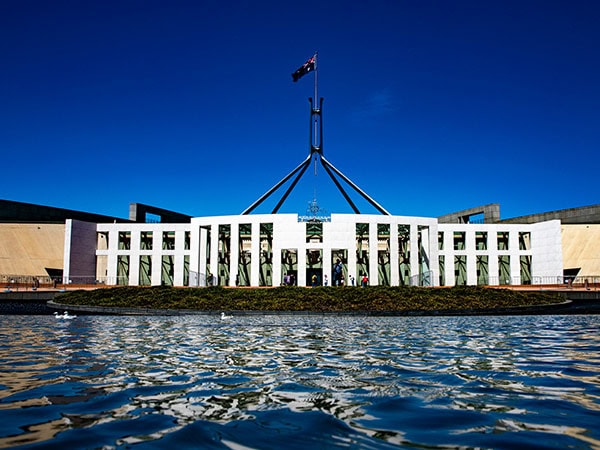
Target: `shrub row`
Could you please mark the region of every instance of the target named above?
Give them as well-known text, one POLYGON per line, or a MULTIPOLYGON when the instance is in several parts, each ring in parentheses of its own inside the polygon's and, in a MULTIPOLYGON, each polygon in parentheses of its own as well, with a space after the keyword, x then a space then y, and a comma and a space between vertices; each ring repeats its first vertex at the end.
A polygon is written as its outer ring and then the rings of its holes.
POLYGON ((121 287, 71 291, 57 297, 56 302, 68 305, 80 305, 112 307, 203 310, 208 311, 231 310, 341 312, 364 311, 418 311, 508 308, 558 303, 564 300, 559 295, 537 291, 524 291, 466 286, 447 288, 393 287, 370 286, 365 288, 349 287, 319 287, 313 288, 291 287, 259 288, 226 288, 220 287, 198 288, 148 287, 121 287))

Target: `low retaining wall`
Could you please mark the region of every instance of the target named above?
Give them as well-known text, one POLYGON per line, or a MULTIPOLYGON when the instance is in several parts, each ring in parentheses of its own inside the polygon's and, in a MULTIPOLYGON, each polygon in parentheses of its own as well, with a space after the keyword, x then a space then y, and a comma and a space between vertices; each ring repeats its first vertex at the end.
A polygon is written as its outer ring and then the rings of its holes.
POLYGON ((55 311, 46 304, 61 292, 55 291, 13 291, 9 292, 0 292, 0 315, 47 315, 51 314, 55 311))

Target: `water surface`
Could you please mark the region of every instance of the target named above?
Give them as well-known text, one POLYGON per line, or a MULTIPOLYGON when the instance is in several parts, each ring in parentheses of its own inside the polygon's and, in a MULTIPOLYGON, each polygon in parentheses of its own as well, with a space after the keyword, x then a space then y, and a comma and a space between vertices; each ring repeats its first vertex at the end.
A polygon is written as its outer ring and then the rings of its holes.
POLYGON ((386 448, 600 448, 600 316, 432 317, 245 316, 223 321, 214 316, 158 317, 124 317, 82 316, 64 322, 48 316, 4 316, 0 318, 0 447, 98 449, 226 448, 235 449, 386 448))

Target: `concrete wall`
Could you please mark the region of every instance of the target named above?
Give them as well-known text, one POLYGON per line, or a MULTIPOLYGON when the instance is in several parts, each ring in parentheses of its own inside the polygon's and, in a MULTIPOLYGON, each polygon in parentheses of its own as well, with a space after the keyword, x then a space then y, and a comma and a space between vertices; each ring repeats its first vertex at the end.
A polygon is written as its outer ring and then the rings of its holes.
POLYGON ((67 284, 94 284, 96 277, 96 257, 95 253, 96 245, 96 232, 97 224, 68 219, 66 222, 65 228, 64 268, 63 277, 63 282, 67 284))
POLYGON ((452 213, 438 217, 438 222, 443 224, 464 223, 471 223, 471 216, 475 216, 483 214, 483 223, 497 223, 500 219, 500 204, 488 204, 452 213))
POLYGON ((146 217, 147 214, 151 214, 160 217, 160 223, 186 223, 191 220, 191 216, 174 212, 160 208, 138 203, 131 203, 129 210, 129 219, 134 222, 143 223, 147 222, 146 217))
POLYGON ((565 209, 513 218, 502 220, 503 223, 534 223, 552 220, 559 220, 564 224, 600 224, 600 205, 593 205, 591 206, 565 209))
POLYGON ((580 268, 578 276, 589 277, 600 277, 600 225, 591 225, 561 225, 562 234, 563 264, 565 269, 580 268))
POLYGON ((46 268, 63 269, 64 259, 65 224, 50 224, 40 223, 24 224, 2 223, 0 227, 0 275, 14 275, 47 276, 46 268))
POLYGON ((531 225, 532 233, 533 267, 532 275, 536 277, 540 277, 543 285, 552 282, 561 282, 563 273, 563 252, 561 234, 561 225, 559 220, 550 220, 552 221, 542 222, 531 225))

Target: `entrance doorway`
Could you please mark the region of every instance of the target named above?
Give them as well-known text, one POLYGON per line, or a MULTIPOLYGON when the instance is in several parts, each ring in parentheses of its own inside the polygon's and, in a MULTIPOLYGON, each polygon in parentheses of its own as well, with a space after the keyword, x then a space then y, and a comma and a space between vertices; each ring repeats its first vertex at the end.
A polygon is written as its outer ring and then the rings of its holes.
POLYGON ((344 286, 349 280, 349 276, 347 263, 348 263, 348 249, 333 249, 331 252, 331 260, 332 264, 331 273, 331 286, 344 286), (340 265, 338 270, 338 261, 340 265))
POLYGON ((307 286, 312 286, 313 284, 313 276, 316 276, 316 286, 322 286, 323 284, 323 269, 319 268, 307 268, 306 271, 306 280, 307 286))
POLYGON ((313 276, 316 276, 316 285, 320 287, 323 283, 323 249, 307 249, 306 256, 306 286, 313 286, 313 276))

